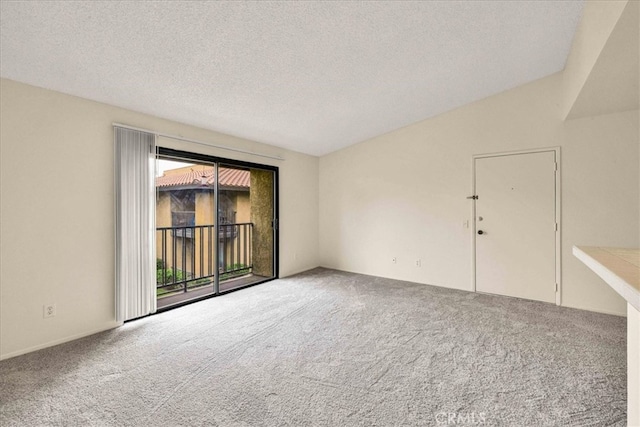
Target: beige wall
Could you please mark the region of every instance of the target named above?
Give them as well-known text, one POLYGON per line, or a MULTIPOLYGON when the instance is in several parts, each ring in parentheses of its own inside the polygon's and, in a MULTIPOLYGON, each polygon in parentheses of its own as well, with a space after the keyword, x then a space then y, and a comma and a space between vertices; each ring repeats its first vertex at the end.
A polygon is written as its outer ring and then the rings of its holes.
POLYGON ((171 208, 171 200, 169 192, 156 192, 156 227, 172 227, 171 208))
POLYGON ((634 308, 630 303, 627 306, 627 388, 627 426, 640 426, 640 312, 634 308))
POLYGON ((195 206, 195 225, 213 225, 215 221, 214 208, 213 209, 214 199, 214 195, 213 191, 196 191, 195 206))
POLYGON ((114 303, 114 201, 113 121, 257 152, 284 156, 284 162, 159 138, 161 145, 229 158, 273 165, 280 167, 280 275, 285 276, 318 266, 318 159, 313 157, 66 95, 3 79, 0 83, 1 158, 0 169, 1 200, 0 279, 0 357, 5 358, 116 326, 114 303), (57 304, 57 316, 43 320, 43 304, 57 304))
POLYGON ((562 188, 562 304, 566 306, 625 315, 626 304, 612 289, 582 266, 570 253, 572 245, 636 246, 640 243, 638 110, 562 122, 562 74, 557 74, 325 156, 320 161, 320 253, 322 266, 362 273, 460 289, 471 290, 472 234, 463 224, 471 219, 471 203, 465 198, 472 193, 472 155, 555 146, 561 146, 562 188), (422 259, 422 267, 415 267, 415 259, 422 259), (391 262, 392 257, 397 257, 397 264, 391 262))
POLYGON ((237 212, 236 215, 236 223, 243 223, 250 222, 251 207, 250 198, 250 190, 245 192, 237 192, 236 205, 237 212))
MULTIPOLYGON (((623 12, 630 2, 626 0, 622 1, 608 1, 590 1, 586 2, 580 22, 576 31, 571 51, 566 64, 563 89, 563 118, 570 116, 577 117, 581 112, 573 110, 588 110, 584 105, 575 105, 588 80, 590 75, 603 51, 623 12)), ((632 52, 627 52, 627 56, 632 52)))

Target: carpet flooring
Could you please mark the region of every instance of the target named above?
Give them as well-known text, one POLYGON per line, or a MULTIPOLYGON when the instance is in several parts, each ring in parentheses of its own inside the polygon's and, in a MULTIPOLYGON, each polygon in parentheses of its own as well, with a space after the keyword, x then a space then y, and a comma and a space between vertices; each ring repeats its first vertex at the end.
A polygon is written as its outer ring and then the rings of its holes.
POLYGON ((320 268, 131 322, 118 329, 0 362, 0 426, 404 426, 471 425, 537 426, 552 425, 585 426, 626 425, 626 319, 511 298, 471 293, 320 268))

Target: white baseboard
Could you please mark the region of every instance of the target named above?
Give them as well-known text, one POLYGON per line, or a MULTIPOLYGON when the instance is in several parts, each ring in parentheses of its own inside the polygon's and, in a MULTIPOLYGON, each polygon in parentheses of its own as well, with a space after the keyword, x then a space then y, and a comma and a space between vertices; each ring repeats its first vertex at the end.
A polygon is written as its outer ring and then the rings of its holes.
POLYGON ((50 347, 68 342, 89 336, 98 333, 113 329, 123 325, 119 322, 113 322, 112 324, 106 327, 66 337, 31 347, 4 354, 0 354, 0 360, 4 360, 18 356, 36 351, 50 347))
POLYGON ((562 304, 559 306, 568 308, 581 310, 593 312, 604 314, 613 315, 622 317, 626 317, 627 316, 626 311, 620 312, 609 311, 605 310, 601 310, 592 308, 588 308, 576 306, 562 304))

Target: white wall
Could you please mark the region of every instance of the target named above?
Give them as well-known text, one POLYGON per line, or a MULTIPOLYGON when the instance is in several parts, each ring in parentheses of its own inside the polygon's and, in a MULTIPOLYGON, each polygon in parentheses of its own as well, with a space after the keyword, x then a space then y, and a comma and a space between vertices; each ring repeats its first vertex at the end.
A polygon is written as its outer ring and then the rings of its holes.
POLYGON ((638 110, 562 122, 562 74, 557 74, 330 154, 320 159, 320 265, 344 270, 460 289, 471 290, 472 232, 462 224, 471 220, 471 202, 465 198, 472 193, 472 155, 554 146, 561 146, 562 188, 562 303, 566 306, 624 315, 627 309, 624 300, 570 255, 573 244, 589 245, 636 246, 640 243, 638 110), (422 267, 416 267, 414 261, 422 259, 422 267), (397 264, 392 264, 391 257, 397 257, 397 264))
POLYGON ((174 147, 230 158, 274 165, 280 167, 280 275, 284 276, 318 266, 318 158, 241 139, 2 79, 0 84, 1 158, 0 321, 0 357, 5 358, 116 326, 114 304, 114 177, 112 122, 117 122, 268 154, 284 156, 284 161, 271 160, 184 143, 175 143, 174 147), (43 320, 43 304, 57 304, 57 316, 43 320))

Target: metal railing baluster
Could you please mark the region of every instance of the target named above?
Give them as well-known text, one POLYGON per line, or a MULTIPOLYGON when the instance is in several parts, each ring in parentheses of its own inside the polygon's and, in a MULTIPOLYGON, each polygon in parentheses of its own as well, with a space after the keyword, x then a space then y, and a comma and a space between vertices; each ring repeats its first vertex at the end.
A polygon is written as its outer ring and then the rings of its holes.
POLYGON ((251 256, 252 252, 251 238, 253 227, 253 223, 220 224, 218 235, 216 239, 214 225, 206 225, 171 227, 158 227, 160 246, 158 253, 161 257, 157 260, 158 268, 163 269, 157 276, 157 289, 167 289, 166 293, 185 292, 211 283, 216 274, 225 274, 225 280, 251 272, 252 266, 251 256), (217 243, 220 248, 220 259, 216 261, 214 247, 217 243), (201 279, 209 279, 209 281, 195 282, 201 279))

